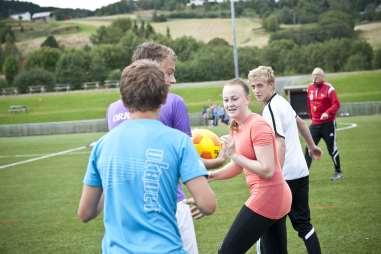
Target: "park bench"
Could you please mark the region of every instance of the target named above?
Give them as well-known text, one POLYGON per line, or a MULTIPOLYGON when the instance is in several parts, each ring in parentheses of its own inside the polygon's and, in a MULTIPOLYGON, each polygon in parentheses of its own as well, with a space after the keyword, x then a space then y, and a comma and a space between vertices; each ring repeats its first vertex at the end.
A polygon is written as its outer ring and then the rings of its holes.
POLYGON ((18 93, 18 89, 15 87, 5 87, 7 88, 2 88, 1 91, 1 95, 9 95, 16 94, 18 93))
POLYGON ((46 91, 45 86, 40 85, 36 85, 34 86, 28 86, 29 93, 37 92, 41 92, 41 93, 46 91))
POLYGON ((28 111, 28 107, 25 105, 10 105, 8 110, 11 114, 12 113, 27 112, 28 111))
POLYGON ((105 80, 104 84, 105 88, 115 88, 119 87, 119 81, 115 80, 105 80))
POLYGON ((54 86, 54 90, 57 92, 58 91, 67 91, 71 90, 71 86, 68 84, 57 84, 54 86))
POLYGON ((99 88, 99 82, 84 82, 82 86, 82 88, 86 90, 89 89, 95 89, 99 88))

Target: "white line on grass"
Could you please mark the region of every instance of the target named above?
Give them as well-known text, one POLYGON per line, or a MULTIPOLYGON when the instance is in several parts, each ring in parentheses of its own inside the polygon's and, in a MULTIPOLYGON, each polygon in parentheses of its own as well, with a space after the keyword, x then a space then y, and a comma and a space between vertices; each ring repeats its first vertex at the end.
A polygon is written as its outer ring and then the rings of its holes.
POLYGON ((347 126, 339 128, 338 127, 336 131, 340 131, 349 129, 357 127, 357 124, 355 123, 346 123, 342 125, 347 125, 347 126))
MULTIPOLYGON (((80 147, 71 149, 55 153, 43 155, 43 156, 38 157, 26 160, 13 163, 4 165, 0 165, 0 170, 3 169, 15 166, 32 162, 48 158, 74 152, 77 151, 87 148, 87 146, 82 146, 80 147)), ((340 131, 349 129, 357 127, 357 124, 355 123, 348 123, 342 125, 348 125, 337 129, 337 131, 340 131)), ((13 157, 23 157, 32 156, 34 155, 16 155, 13 157)), ((0 156, 2 158, 6 157, 4 156, 0 156)))
MULTIPOLYGON (((34 157, 48 155, 45 153, 42 153, 38 154, 23 154, 7 155, 0 155, 0 159, 3 158, 23 158, 34 157)), ((79 155, 88 154, 91 152, 89 151, 82 151, 78 152, 73 152, 66 154, 69 155, 79 155)))
POLYGON ((0 165, 0 170, 3 169, 15 166, 32 162, 48 158, 65 154, 76 151, 82 150, 88 147, 86 146, 82 146, 80 147, 79 147, 63 151, 55 153, 53 153, 38 157, 26 160, 13 163, 4 165, 0 165))

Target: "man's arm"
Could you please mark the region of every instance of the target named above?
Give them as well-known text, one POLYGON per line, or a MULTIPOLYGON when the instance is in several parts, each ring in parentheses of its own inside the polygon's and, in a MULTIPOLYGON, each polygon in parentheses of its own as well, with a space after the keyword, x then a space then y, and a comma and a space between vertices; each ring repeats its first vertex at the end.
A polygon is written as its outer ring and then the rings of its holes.
POLYGON ((183 100, 181 99, 179 99, 173 106, 175 107, 173 125, 171 127, 179 130, 185 133, 190 136, 191 136, 190 120, 187 108, 183 100))
POLYGON ((81 197, 79 205, 77 212, 77 216, 84 222, 87 222, 96 217, 102 210, 103 206, 103 202, 101 202, 103 190, 100 188, 92 187, 84 184, 81 197))
POLYGON ((340 102, 337 96, 336 92, 333 87, 331 87, 328 93, 331 104, 331 106, 322 114, 326 113, 328 119, 328 116, 331 116, 336 114, 340 107, 340 102))
POLYGON ((277 147, 278 157, 281 167, 282 169, 285 159, 286 146, 285 145, 285 138, 280 136, 276 135, 276 139, 277 147))
POLYGON ((322 153, 321 149, 314 143, 313 139, 309 130, 303 120, 298 116, 296 116, 297 127, 298 127, 299 132, 302 136, 305 141, 308 148, 309 152, 313 159, 317 159, 317 160, 321 159, 322 153))
POLYGON ((208 215, 213 214, 216 208, 216 201, 214 192, 212 190, 209 185, 207 180, 204 176, 200 176, 188 181, 185 184, 190 193, 193 198, 194 203, 203 215, 208 215))

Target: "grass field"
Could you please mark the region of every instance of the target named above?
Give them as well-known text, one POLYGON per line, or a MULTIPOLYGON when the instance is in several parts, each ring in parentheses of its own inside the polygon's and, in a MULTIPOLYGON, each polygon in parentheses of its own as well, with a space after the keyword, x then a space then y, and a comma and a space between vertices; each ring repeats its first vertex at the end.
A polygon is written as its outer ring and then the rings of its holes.
MULTIPOLYGON (((0 170, 0 253, 9 254, 59 253, 81 254, 100 253, 100 242, 102 237, 103 227, 101 217, 87 224, 80 223, 75 216, 81 190, 82 180, 90 151, 85 149, 77 152, 36 161, 0 170)), ((338 118, 339 127, 343 127, 350 123, 356 123, 359 127, 338 132, 338 143, 345 177, 343 181, 333 183, 328 179, 332 172, 332 164, 324 147, 325 155, 321 161, 314 162, 311 169, 310 184, 310 201, 313 223, 319 235, 323 253, 358 253, 377 254, 381 247, 381 159, 379 151, 381 116, 338 118)), ((235 215, 247 197, 247 188, 241 176, 228 181, 211 183, 218 199, 218 208, 216 214, 195 222, 201 254, 214 254, 219 243, 223 238, 235 215)), ((0 165, 16 162, 85 145, 101 136, 101 133, 11 138, 0 138, 0 165)), ((296 254, 305 253, 304 246, 288 223, 289 253, 296 254)), ((221 126, 212 130, 221 135, 226 132, 226 127, 221 126)), ((256 253, 253 249, 248 253, 256 253)))
MULTIPOLYGON (((111 89, 109 90, 77 91, 66 93, 50 93, 29 95, 0 97, 0 124, 24 123, 28 123, 77 120, 84 120, 105 117, 106 109, 109 104, 119 98, 118 89, 111 89), (29 112, 16 114, 8 112, 9 106, 17 104, 26 105, 29 107, 29 112)), ((372 71, 334 74, 329 74, 327 79, 334 85, 338 92, 339 97, 343 103, 350 102, 373 101, 381 101, 381 70, 372 71)), ((221 93, 223 81, 211 82, 198 86, 179 85, 177 88, 175 85, 172 91, 183 97, 188 107, 189 112, 201 112, 202 107, 211 103, 222 103, 221 93)), ((258 111, 260 106, 256 103, 254 98, 252 104, 253 111, 258 111)))
MULTIPOLYGON (((165 35, 167 27, 169 28, 173 38, 177 38, 183 36, 191 36, 204 42, 207 42, 214 38, 218 37, 223 39, 232 44, 232 33, 231 20, 219 18, 220 19, 187 19, 171 20, 167 22, 159 23, 153 23, 154 30, 165 35)), ((240 18, 236 20, 236 28, 237 44, 240 46, 252 46, 263 47, 267 45, 269 37, 269 34, 261 26, 261 21, 258 19, 240 18)))
POLYGON ((381 22, 374 22, 372 23, 362 24, 355 27, 355 31, 357 31, 360 33, 360 37, 364 39, 374 48, 381 48, 381 22))

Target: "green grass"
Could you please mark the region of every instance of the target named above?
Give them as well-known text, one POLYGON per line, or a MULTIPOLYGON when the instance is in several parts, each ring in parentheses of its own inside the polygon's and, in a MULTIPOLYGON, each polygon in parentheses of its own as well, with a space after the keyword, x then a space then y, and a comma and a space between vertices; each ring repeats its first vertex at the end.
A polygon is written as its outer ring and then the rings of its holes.
MULTIPOLYGON (((92 119, 105 117, 107 106, 112 102, 119 98, 118 89, 112 89, 108 90, 76 91, 66 93, 53 93, 0 97, 0 124, 28 123, 63 121, 92 119), (27 105, 30 111, 26 113, 8 113, 9 106, 14 104, 27 105)), ((329 74, 328 79, 336 88, 341 102, 381 101, 381 69, 375 71, 355 72, 349 73, 329 74)), ((222 104, 222 98, 221 97, 223 81, 211 82, 195 87, 188 87, 185 85, 181 87, 174 86, 172 91, 183 97, 188 107, 189 112, 201 112, 202 107, 213 103, 222 104)), ((252 109, 258 113, 260 106, 253 98, 252 109)))
POLYGON ((336 90, 339 97, 342 102, 350 102, 373 101, 381 101, 381 70, 377 70, 375 71, 353 72, 337 74, 333 74, 328 76, 328 82, 332 83, 336 90))
MULTIPOLYGON (((89 151, 87 150, 81 153, 68 154, 0 170, 0 253, 18 254, 29 253, 65 253, 76 254, 99 253, 103 229, 102 219, 99 218, 87 224, 83 224, 76 219, 75 213, 78 203, 89 151)), ((329 178, 333 171, 331 161, 323 144, 324 155, 323 159, 312 164, 310 180, 310 203, 313 223, 319 235, 323 253, 358 253, 377 254, 381 246, 381 159, 379 151, 381 116, 367 116, 362 117, 338 118, 339 126, 354 122, 358 124, 357 128, 338 132, 338 144, 345 177, 343 181, 332 183, 329 178)), ((222 241, 236 214, 248 196, 247 188, 242 177, 239 176, 231 180, 211 183, 218 200, 218 208, 215 214, 197 221, 195 225, 199 244, 200 254, 214 254, 220 241, 222 241)), ((9 138, 0 138, 0 165, 27 159, 14 156, 21 155, 50 153, 85 145, 101 136, 101 132, 100 133, 82 134, 9 138)), ((298 254, 306 253, 304 246, 288 222, 288 245, 289 253, 298 254)), ((226 133, 226 126, 221 126, 212 130, 219 134, 226 133)), ((252 249, 249 253, 255 253, 252 249)))

